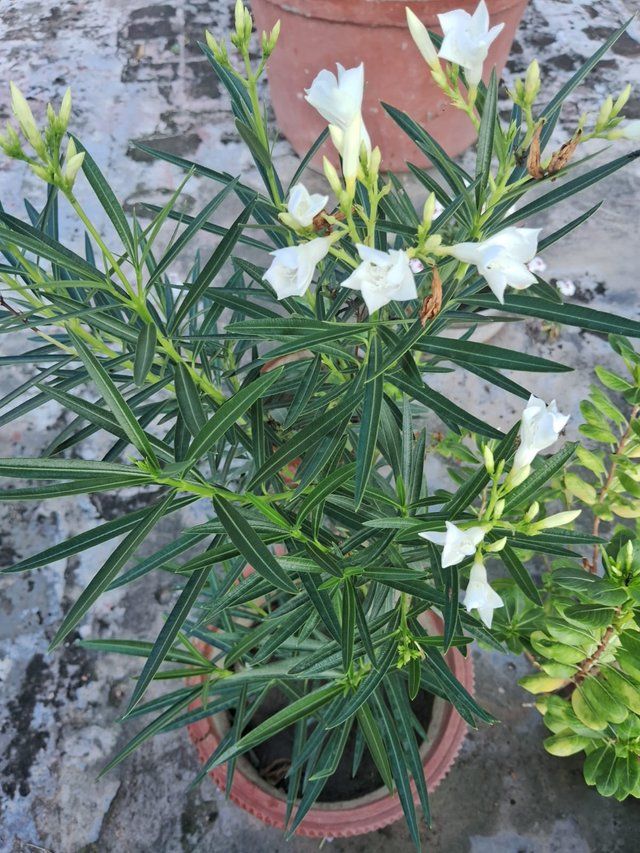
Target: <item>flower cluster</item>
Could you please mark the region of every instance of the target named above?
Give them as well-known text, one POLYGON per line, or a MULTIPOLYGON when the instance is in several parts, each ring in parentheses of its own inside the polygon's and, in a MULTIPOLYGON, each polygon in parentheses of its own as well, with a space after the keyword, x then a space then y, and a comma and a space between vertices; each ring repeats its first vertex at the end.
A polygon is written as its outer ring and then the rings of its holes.
MULTIPOLYGON (((569 420, 569 416, 559 413, 555 399, 549 405, 532 394, 522 414, 519 435, 519 443, 510 473, 500 482, 501 471, 495 470, 491 451, 485 447, 485 464, 495 486, 492 505, 479 519, 481 523, 463 527, 447 520, 445 532, 426 531, 418 534, 423 538, 442 548, 441 563, 443 568, 457 565, 473 556, 473 563, 463 604, 470 611, 476 608, 482 621, 490 628, 492 624, 494 610, 503 606, 503 601, 489 584, 483 557, 483 545, 486 536, 495 528, 500 531, 501 508, 508 493, 523 482, 530 474, 531 464, 539 453, 555 443, 569 420)), ((568 511, 546 518, 536 526, 541 530, 569 523, 575 519, 580 512, 568 511)), ((507 541, 504 537, 484 548, 487 553, 494 553, 504 547, 507 541)), ((525 516, 525 522, 533 521, 538 509, 534 506, 525 516)))

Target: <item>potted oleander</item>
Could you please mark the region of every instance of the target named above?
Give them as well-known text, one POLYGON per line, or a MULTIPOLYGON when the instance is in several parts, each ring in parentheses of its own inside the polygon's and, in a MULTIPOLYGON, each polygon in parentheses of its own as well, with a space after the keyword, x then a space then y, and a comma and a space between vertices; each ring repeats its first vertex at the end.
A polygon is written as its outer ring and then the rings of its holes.
MULTIPOLYGON (((188 725, 203 763, 198 781, 210 774, 240 805, 287 832, 326 837, 367 832, 404 815, 416 848, 420 847, 419 812, 429 822, 429 791, 449 769, 466 727, 497 722, 473 697, 469 648, 475 640, 506 650, 513 639, 496 613, 510 612, 510 594, 495 581, 505 574, 525 601, 540 606, 531 554, 573 556, 572 547, 600 548, 601 535, 574 527, 581 508, 540 503, 548 483, 563 475, 578 446, 561 435, 569 420, 561 405, 531 396, 510 372, 562 373, 572 365, 447 334, 463 325, 494 322, 503 312, 639 338, 639 321, 562 302, 560 294, 529 267, 535 257, 598 211, 580 209, 576 194, 623 167, 640 152, 624 152, 597 166, 582 147, 584 140, 639 139, 639 124, 623 119, 630 88, 606 98, 597 117, 583 117, 561 148, 549 145, 560 107, 626 27, 613 34, 558 95, 547 94, 535 62, 513 88, 511 121, 499 120, 496 72, 484 84, 473 41, 450 63, 436 53, 430 33, 411 17, 411 32, 434 77, 479 134, 473 174, 448 157, 425 127, 391 104, 384 111, 440 172, 415 171, 427 191, 417 211, 399 185, 381 175, 381 149, 363 129, 363 76, 358 66, 345 69, 340 80, 325 74, 309 86, 308 99, 329 122, 317 144, 331 137, 339 166, 325 158, 326 191, 310 194, 302 179, 317 146, 312 146, 289 182, 276 169, 258 83, 277 46, 279 27, 262 34, 258 60, 254 60, 252 15, 237 0, 232 47, 208 34, 202 50, 229 93, 238 129, 255 161, 259 187, 211 167, 143 146, 147 153, 211 182, 212 196, 200 212, 183 210, 180 187, 162 208, 150 204, 129 218, 90 153, 70 131, 71 95, 39 125, 22 93, 12 85, 12 107, 19 127, 9 125, 0 140, 4 153, 42 179, 47 195, 29 204, 27 221, 0 210, 1 333, 26 337, 22 360, 34 373, 7 401, 35 388, 3 421, 56 402, 70 418, 35 458, 0 458, 0 478, 28 481, 20 488, 2 487, 2 500, 30 501, 135 488, 146 495, 142 507, 20 560, 3 572, 25 572, 109 542, 113 551, 66 613, 51 644, 52 653, 76 631, 101 595, 157 571, 166 574, 176 591, 158 637, 84 638, 85 649, 142 658, 125 717, 145 722, 132 740, 105 764, 107 773, 155 734, 188 725), (434 376, 462 370, 522 399, 522 415, 505 434, 434 386, 434 376), (425 475, 428 416, 454 433, 472 432, 477 440, 464 476, 432 489, 425 475), (208 518, 159 547, 149 540, 162 519, 198 502, 208 518), (534 226, 531 217, 571 198, 566 223, 554 233, 534 226), (84 231, 81 247, 59 233, 58 206, 72 209, 84 231), (104 234, 86 213, 91 195, 111 224, 104 234), (229 227, 215 220, 219 207, 240 201, 242 208, 229 227), (452 86, 474 64, 475 84, 452 86), (197 242, 216 240, 205 256, 197 242)), ((625 592, 625 630, 638 632, 634 610, 625 592)), ((560 607, 557 620, 569 631, 573 610, 560 607)))
POLYGON ((429 128, 434 138, 452 156, 460 154, 475 140, 476 130, 429 71, 408 37, 406 16, 415 30, 423 24, 446 39, 439 53, 444 59, 457 61, 457 52, 469 33, 477 52, 466 67, 460 66, 469 78, 466 82, 472 86, 478 83, 477 68, 484 69, 486 83, 493 66, 499 76, 507 60, 517 28, 528 0, 417 0, 346 0, 253 0, 252 5, 259 28, 268 31, 280 20, 282 24, 282 33, 278 50, 270 63, 268 75, 272 102, 280 129, 301 156, 309 149, 322 128, 322 121, 305 103, 301 93, 323 69, 335 72, 335 62, 347 67, 362 65, 366 72, 366 84, 363 112, 364 123, 383 151, 383 168, 392 171, 407 171, 407 161, 423 164, 425 157, 389 118, 380 106, 380 101, 392 103, 429 128))

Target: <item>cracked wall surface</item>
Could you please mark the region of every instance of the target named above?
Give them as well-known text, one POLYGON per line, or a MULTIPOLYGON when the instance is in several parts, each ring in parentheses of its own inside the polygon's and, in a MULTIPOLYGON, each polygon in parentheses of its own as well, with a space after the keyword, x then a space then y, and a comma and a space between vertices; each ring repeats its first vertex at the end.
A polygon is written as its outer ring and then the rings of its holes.
MULTIPOLYGON (((98 771, 137 729, 136 721, 119 724, 137 667, 135 660, 94 655, 69 642, 51 655, 46 648, 67 608, 110 551, 103 546, 40 570, 0 579, 0 853, 22 853, 42 849, 56 853, 128 853, 200 851, 235 853, 316 850, 318 843, 299 839, 290 843, 225 801, 208 781, 192 792, 187 789, 198 768, 195 753, 183 731, 159 737, 99 781, 98 771)), ((137 139, 257 182, 250 158, 237 138, 229 105, 196 44, 206 26, 217 36, 230 29, 232 0, 177 0, 158 4, 135 0, 0 0, 0 119, 8 116, 7 80, 16 80, 40 115, 48 100, 58 101, 69 84, 74 93, 74 128, 130 211, 138 201, 165 202, 182 177, 173 166, 152 160, 133 145, 137 139)), ((514 684, 526 664, 475 650, 478 697, 504 724, 469 734, 458 762, 433 797, 434 829, 423 832, 426 848, 437 853, 576 853, 638 850, 640 805, 603 800, 582 784, 579 759, 556 760, 542 750, 543 729, 527 695, 514 684)), ((640 166, 636 164, 607 181, 608 202, 590 222, 544 255, 549 280, 571 279, 576 285, 575 301, 638 318, 638 237, 640 166)), ((549 90, 557 89, 613 29, 640 7, 635 0, 532 0, 519 30, 505 78, 507 83, 538 55, 549 90)), ((130 492, 16 505, 0 504, 0 561, 3 566, 123 512, 138 508, 149 498, 130 492)), ((591 380, 594 362, 613 363, 602 338, 563 327, 556 336, 535 320, 501 327, 499 344, 566 361, 576 372, 532 378, 527 387, 547 398, 555 396, 574 415, 567 434, 576 435, 579 398, 591 380)), ((165 575, 151 574, 136 585, 104 595, 77 633, 82 637, 154 637, 176 593, 165 575)), ((555 133, 559 143, 567 137, 583 109, 594 111, 605 95, 633 82, 636 87, 626 111, 630 118, 640 118, 640 26, 635 23, 574 97, 555 133)), ((0 455, 36 455, 68 421, 56 404, 52 403, 0 428, 0 455)), ((509 426, 520 409, 519 401, 462 372, 447 380, 447 393, 499 427, 509 426)), ((0 160, 0 200, 9 211, 23 217, 23 196, 42 204, 43 190, 29 172, 0 160)), ((327 849, 341 851, 411 850, 408 835, 401 824, 364 838, 333 842, 327 849)), ((150 550, 175 536, 183 524, 205 520, 207 507, 195 503, 182 517, 170 516, 146 547, 150 550)), ((197 209, 211 197, 212 184, 192 179, 182 194, 186 210, 197 209)), ((0 364, 0 394, 18 385, 30 375, 24 363, 0 364)), ((297 163, 285 140, 277 141, 274 154, 283 176, 292 175, 297 163)), ((567 205, 535 222, 549 232, 577 214, 567 205)), ((25 335, 0 339, 1 359, 25 352, 25 335)), ((581 212, 602 198, 606 186, 598 184, 575 201, 581 212)), ((62 225, 73 242, 82 236, 67 212, 62 225)), ((82 454, 98 453, 104 445, 97 439, 82 454)), ((231 204, 220 213, 229 222, 237 211, 231 204)), ((407 180, 407 187, 421 205, 420 189, 407 180)), ((311 172, 308 185, 319 188, 323 181, 311 172)), ((210 251, 215 240, 202 240, 202 251, 210 251)))

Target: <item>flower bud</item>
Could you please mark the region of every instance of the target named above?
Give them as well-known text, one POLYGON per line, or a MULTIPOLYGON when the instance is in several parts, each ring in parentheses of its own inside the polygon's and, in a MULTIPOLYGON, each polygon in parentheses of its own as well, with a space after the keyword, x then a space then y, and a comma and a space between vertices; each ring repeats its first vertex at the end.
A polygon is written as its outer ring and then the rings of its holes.
POLYGON ((22 159, 24 156, 19 136, 13 127, 8 122, 5 127, 5 134, 0 134, 0 147, 8 157, 22 159))
POLYGON ((539 513, 540 507, 538 502, 534 501, 529 508, 526 513, 524 517, 524 521, 528 523, 532 522, 536 518, 539 513))
POLYGON ((613 100, 610 94, 602 104, 596 121, 596 131, 606 127, 610 119, 613 108, 613 100))
POLYGON ((325 155, 323 158, 323 168, 324 174, 334 194, 339 198, 343 188, 337 172, 335 168, 325 155))
POLYGON ((498 521, 501 518, 505 508, 505 499, 501 499, 496 502, 493 513, 493 518, 498 521))
POLYGON ((436 49, 432 42, 427 29, 424 25, 411 9, 406 6, 406 13, 408 26, 412 37, 422 56, 431 68, 439 68, 439 61, 436 49))
POLYGON ((546 517, 533 525, 533 532, 539 532, 543 530, 563 526, 571 523, 581 514, 581 510, 575 510, 562 512, 546 517))
POLYGON ((493 543, 485 546, 485 551, 489 553, 496 553, 504 549, 504 548, 507 543, 507 537, 505 536, 493 543))
POLYGON ((264 58, 268 58, 272 53, 275 48, 279 38, 280 32, 280 19, 275 24, 269 35, 263 32, 263 39, 262 46, 264 58))
POLYGON ((493 475, 495 469, 495 465, 494 456, 491 450, 488 445, 485 445, 483 449, 484 464, 487 472, 489 475, 493 475))
POLYGON ((32 172, 38 177, 42 180, 48 183, 53 183, 53 175, 50 167, 41 166, 35 163, 28 164, 32 172))
MULTIPOLYGON (((379 172, 381 161, 381 152, 379 146, 375 146, 369 155, 368 170, 372 177, 377 178, 379 172)), ((365 157, 366 155, 366 148, 364 144, 360 147, 365 149, 365 157)))
POLYGON ((82 152, 66 158, 64 167, 63 176, 68 185, 69 190, 72 187, 78 172, 82 165, 86 153, 82 152))
POLYGON ((423 208, 422 221, 421 225, 425 232, 426 233, 430 229, 434 216, 436 204, 436 198, 434 193, 430 193, 426 200, 423 208))
POLYGON ((530 64, 527 70, 524 83, 524 95, 526 100, 529 105, 533 104, 539 92, 541 83, 540 78, 540 71, 538 62, 535 58, 530 64))
POLYGON ((67 129, 71 114, 72 101, 70 88, 67 88, 63 97, 58 115, 58 121, 61 132, 63 132, 67 129))
POLYGON ((43 139, 37 127, 31 110, 26 100, 17 86, 11 81, 10 86, 12 102, 12 108, 15 116, 24 135, 39 156, 43 158, 46 157, 46 147, 43 139))
POLYGON ((626 104, 631 94, 632 89, 631 84, 627 84, 625 88, 620 94, 614 103, 611 115, 614 117, 619 114, 626 104))

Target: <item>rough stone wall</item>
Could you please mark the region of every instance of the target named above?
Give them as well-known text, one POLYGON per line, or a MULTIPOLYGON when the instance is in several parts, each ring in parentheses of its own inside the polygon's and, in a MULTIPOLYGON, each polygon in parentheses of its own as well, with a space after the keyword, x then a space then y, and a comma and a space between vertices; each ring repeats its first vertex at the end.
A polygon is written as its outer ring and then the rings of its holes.
MULTIPOLYGON (((227 803, 207 782, 191 793, 186 790, 198 767, 185 732, 162 736, 101 780, 96 779, 100 767, 137 729, 136 723, 118 724, 137 663, 89 654, 70 643, 51 656, 45 650, 66 608, 103 561, 109 549, 99 548, 39 571, 0 579, 0 853, 46 850, 55 853, 145 853, 149 851, 312 851, 318 845, 300 840, 286 846, 279 836, 227 803)), ((172 166, 149 162, 131 147, 132 139, 151 140, 180 154, 255 181, 251 163, 235 134, 229 106, 195 44, 206 26, 218 35, 230 28, 232 0, 182 0, 153 4, 139 0, 0 0, 0 64, 2 80, 15 79, 39 113, 71 84, 74 94, 74 128, 130 208, 137 200, 165 201, 181 177, 172 166)), ((542 752, 540 723, 525 694, 513 685, 524 664, 477 652, 479 697, 504 725, 470 734, 459 762, 433 798, 434 829, 424 835, 428 850, 450 853, 636 851, 640 816, 637 803, 620 804, 600 799, 582 784, 578 760, 559 761, 542 752)), ((568 241, 545 254, 551 280, 570 278, 577 284, 576 300, 638 317, 637 229, 640 168, 634 167, 608 181, 608 205, 568 241)), ((549 89, 556 90, 609 32, 638 8, 635 0, 532 0, 521 26, 505 78, 522 71, 534 54, 539 56, 549 89)), ((141 504, 144 498, 132 493, 11 506, 0 503, 0 563, 5 565, 141 504)), ((532 380, 531 389, 548 398, 555 394, 574 415, 570 435, 576 430, 580 392, 590 381, 593 362, 610 358, 600 337, 563 329, 558 338, 534 321, 503 329, 501 342, 574 364, 577 373, 532 380)), ((164 576, 154 574, 132 589, 105 596, 79 631, 80 635, 154 637, 175 593, 164 576)), ((593 109, 609 91, 618 92, 629 79, 637 84, 627 115, 640 118, 640 29, 635 25, 576 95, 557 132, 561 141, 582 109, 593 109)), ((0 429, 0 455, 35 455, 67 421, 55 404, 0 429)), ((454 380, 457 398, 498 425, 511 423, 519 402, 463 374, 454 380)), ((12 212, 22 215, 22 198, 42 200, 42 189, 27 171, 0 161, 0 200, 12 212)), ((410 850, 407 834, 401 825, 366 838, 332 843, 334 851, 410 850)), ((28 378, 28 367, 2 365, 0 384, 3 393, 28 378)), ((198 207, 212 190, 206 182, 191 181, 184 192, 186 207, 198 207)), ((283 174, 292 173, 296 163, 285 141, 279 141, 275 152, 283 174)), ((2 357, 24 352, 24 337, 1 338, 2 357)), ((172 516, 155 539, 154 545, 174 537, 182 522, 172 516)), ((597 185, 575 203, 582 211, 601 198, 605 188, 597 185)), ((550 231, 572 215, 566 207, 538 223, 550 231)), ((202 520, 206 508, 194 505, 187 520, 202 520)), ((0 116, 9 112, 5 87, 0 94, 0 116)), ((80 237, 66 217, 71 239, 80 237)), ((99 452, 97 442, 83 453, 99 452)))

